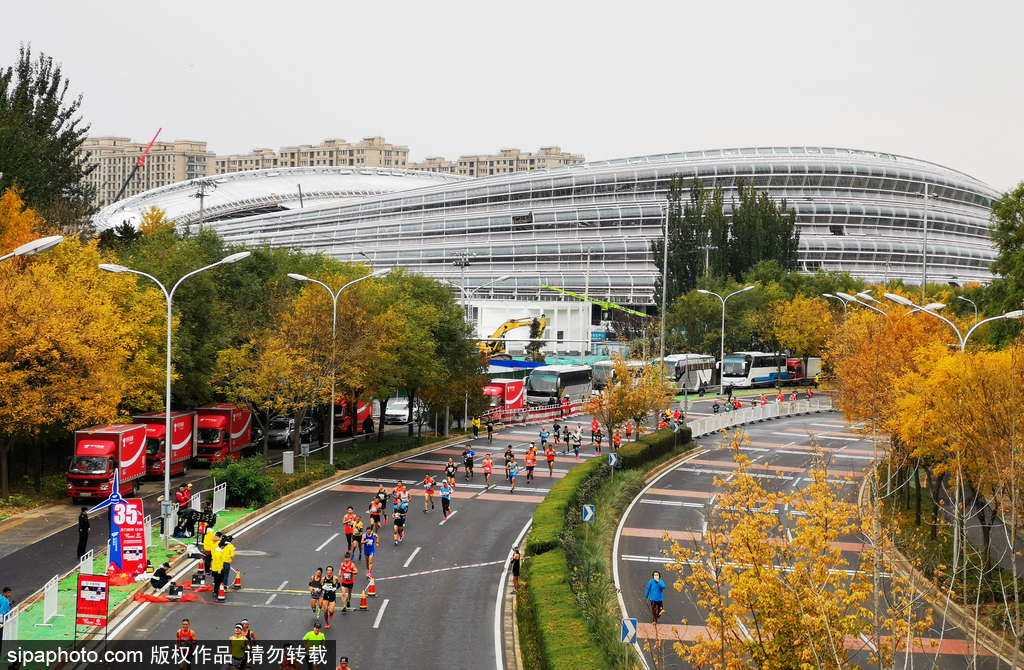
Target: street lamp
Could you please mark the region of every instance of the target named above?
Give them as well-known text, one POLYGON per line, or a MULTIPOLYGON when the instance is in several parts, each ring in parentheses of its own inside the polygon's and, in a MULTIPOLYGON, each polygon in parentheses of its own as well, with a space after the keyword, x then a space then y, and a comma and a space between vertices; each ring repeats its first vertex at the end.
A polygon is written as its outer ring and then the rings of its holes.
POLYGON ((978 308, 975 302, 963 296, 957 296, 958 299, 969 303, 973 306, 974 310, 975 320, 975 324, 979 323, 978 322, 978 308))
POLYGON ((1000 315, 988 318, 977 323, 969 330, 966 335, 961 335, 960 330, 949 320, 938 314, 933 310, 928 308, 933 305, 927 305, 923 307, 916 306, 908 299, 902 296, 886 292, 885 296, 891 300, 901 305, 913 307, 932 315, 947 323, 957 334, 960 344, 960 348, 962 352, 965 350, 967 342, 971 334, 980 326, 991 321, 1003 319, 1017 319, 1024 316, 1024 310, 1016 310, 1000 315))
POLYGON ((0 256, 0 262, 13 257, 35 255, 49 250, 57 246, 64 240, 64 236, 60 235, 55 235, 37 239, 19 246, 15 250, 8 254, 0 256))
MULTIPOLYGON (((503 275, 480 286, 468 291, 465 287, 443 279, 439 279, 441 282, 458 289, 463 293, 464 305, 468 306, 469 301, 476 292, 481 289, 499 282, 501 282, 512 278, 512 275, 503 275)), ((464 317, 468 319, 469 315, 468 310, 464 307, 464 317)))
POLYGON ((722 303, 721 337, 719 370, 720 368, 720 389, 719 394, 720 396, 724 389, 723 375, 724 371, 724 343, 725 311, 727 300, 733 296, 754 289, 755 285, 750 285, 746 287, 730 294, 724 298, 720 295, 714 292, 701 289, 698 289, 698 294, 715 295, 722 303))
MULTIPOLYGON (((325 283, 298 273, 287 273, 288 277, 301 282, 311 282, 319 285, 326 289, 331 296, 333 305, 332 334, 332 366, 331 389, 329 417, 329 463, 334 465, 334 411, 336 399, 335 392, 335 380, 336 370, 335 351, 338 297, 345 289, 354 284, 375 277, 381 277, 389 273, 392 268, 385 268, 347 283, 335 292, 325 283)), ((352 407, 352 434, 355 438, 356 430, 355 423, 358 417, 357 407, 352 407)))
MULTIPOLYGON (((129 273, 145 277, 157 284, 165 296, 167 306, 166 329, 165 407, 164 491, 164 503, 170 503, 170 468, 172 456, 171 383, 172 348, 171 330, 173 297, 176 290, 185 279, 202 272, 221 265, 232 264, 245 259, 252 254, 248 251, 242 251, 228 256, 217 262, 186 274, 177 281, 169 292, 161 282, 149 274, 117 264, 100 264, 99 269, 113 273, 129 273)), ((169 518, 162 506, 164 549, 168 549, 168 538, 171 532, 168 526, 169 518)))
POLYGON ((828 298, 835 299, 840 301, 844 309, 844 320, 847 315, 847 304, 846 300, 842 298, 837 295, 834 295, 829 293, 825 293, 821 296, 828 298))

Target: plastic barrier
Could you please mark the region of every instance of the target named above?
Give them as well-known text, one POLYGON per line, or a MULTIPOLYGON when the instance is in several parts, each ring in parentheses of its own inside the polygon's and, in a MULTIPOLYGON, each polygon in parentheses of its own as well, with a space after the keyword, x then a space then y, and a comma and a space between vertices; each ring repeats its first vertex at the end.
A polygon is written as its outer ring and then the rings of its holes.
POLYGON ((79 564, 79 570, 80 574, 85 575, 93 574, 94 550, 89 550, 81 557, 79 564))
POLYGON ((59 575, 56 575, 48 581, 44 587, 43 622, 35 625, 38 626, 52 626, 48 621, 55 616, 64 616, 57 613, 58 607, 58 591, 59 575))
POLYGON ((694 438, 717 432, 730 427, 770 419, 832 410, 832 401, 830 397, 824 396, 808 400, 786 401, 781 403, 773 402, 766 405, 720 413, 709 417, 704 417, 687 423, 691 430, 694 438))
POLYGON ((227 484, 223 483, 216 486, 213 490, 213 513, 215 514, 226 509, 226 492, 227 484))

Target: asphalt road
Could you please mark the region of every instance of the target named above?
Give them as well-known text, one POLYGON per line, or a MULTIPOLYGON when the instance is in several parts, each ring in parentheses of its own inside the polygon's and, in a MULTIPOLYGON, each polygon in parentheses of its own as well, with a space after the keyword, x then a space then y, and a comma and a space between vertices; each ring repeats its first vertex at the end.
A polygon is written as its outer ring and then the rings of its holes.
MULTIPOLYGON (((490 446, 485 437, 473 441, 478 463, 475 479, 466 482, 460 469, 452 502, 453 514, 442 526, 440 495, 433 510, 423 514, 422 480, 428 472, 439 478, 449 456, 459 463, 462 445, 444 447, 364 473, 303 498, 236 534, 237 555, 233 566, 243 570, 243 590, 229 593, 226 604, 216 604, 211 594, 203 593, 204 602, 149 604, 137 609, 125 625, 114 623, 118 638, 171 640, 183 617, 188 617, 201 640, 228 640, 235 623, 245 616, 261 639, 300 639, 313 625, 307 583, 317 567, 339 566, 345 538, 342 519, 349 504, 367 520, 366 509, 380 482, 390 490, 399 478, 410 485, 413 497, 404 541, 395 547, 392 538, 393 523, 384 526, 373 569, 377 593, 366 612, 336 613, 326 636, 339 642, 339 653, 348 655, 352 668, 443 668, 447 670, 504 667, 502 645, 495 644, 497 594, 513 542, 520 537, 550 485, 578 462, 573 457, 558 457, 554 478, 548 477, 546 463, 535 482, 529 485, 521 474, 514 495, 508 491, 501 455, 510 442, 520 456, 539 431, 539 426, 521 426, 499 432, 490 446), (489 490, 485 490, 478 462, 489 452, 496 465, 489 490)), ((362 564, 352 604, 358 606, 358 593, 369 583, 362 564)))
MULTIPOLYGON (((689 668, 671 649, 672 638, 692 639, 704 617, 687 592, 677 593, 671 586, 677 575, 664 569, 666 542, 660 538, 662 531, 668 531, 685 546, 693 542, 703 529, 705 511, 717 489, 712 483, 716 475, 728 477, 735 467, 730 450, 717 447, 722 437, 716 434, 697 441, 708 451, 668 471, 640 496, 625 518, 615 559, 619 570, 621 592, 628 616, 639 619, 641 644, 659 639, 666 640, 657 654, 658 668, 689 668), (665 593, 665 613, 656 629, 653 625, 649 607, 642 594, 653 571, 659 569, 670 588, 665 593)), ((839 414, 812 414, 744 426, 752 444, 744 449, 756 468, 772 465, 761 481, 769 492, 806 486, 811 454, 811 439, 832 457, 827 469, 837 483, 851 477, 853 481, 839 486, 853 500, 862 480, 862 470, 870 464, 872 453, 870 443, 849 432, 839 414)), ((975 666, 962 632, 936 612, 934 626, 922 635, 928 645, 926 652, 912 654, 908 667, 995 668, 999 666, 993 656, 979 655, 975 666)), ((839 538, 844 556, 854 568, 867 538, 857 536, 839 538)), ((855 651, 855 661, 866 665, 868 651, 855 651)), ((650 668, 655 666, 653 653, 644 653, 650 668)))

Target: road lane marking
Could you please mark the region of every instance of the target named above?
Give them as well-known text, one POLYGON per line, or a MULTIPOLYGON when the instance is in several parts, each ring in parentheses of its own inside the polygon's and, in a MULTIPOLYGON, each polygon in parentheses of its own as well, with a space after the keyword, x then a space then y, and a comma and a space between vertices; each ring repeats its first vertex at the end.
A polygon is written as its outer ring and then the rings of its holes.
POLYGON ((418 553, 422 547, 416 547, 413 552, 406 561, 403 566, 403 568, 407 568, 414 558, 418 553))
POLYGON ((374 622, 373 627, 375 629, 379 628, 380 623, 387 606, 389 602, 389 599, 384 599, 382 603, 381 607, 376 618, 374 622))
POLYGON ((441 520, 438 525, 440 526, 444 524, 448 519, 449 518, 454 515, 458 511, 452 510, 449 515, 441 520))
POLYGON ((462 569, 491 566, 504 562, 504 559, 480 563, 454 566, 400 575, 395 575, 376 578, 376 581, 383 581, 407 578, 427 575, 462 569))
POLYGON ((319 552, 325 548, 331 541, 339 536, 339 533, 335 533, 318 547, 315 551, 319 552))
POLYGON ((270 605, 276 597, 277 594, 271 594, 265 603, 265 605, 270 605))
MULTIPOLYGON (((502 632, 502 625, 504 610, 504 600, 506 596, 506 586, 513 553, 513 549, 510 549, 504 563, 496 594, 494 621, 494 636, 496 670, 505 670, 503 659, 504 636, 502 632)), ((520 546, 523 538, 532 524, 532 516, 524 526, 514 542, 515 547, 520 546)))
POLYGON ((288 584, 288 580, 286 580, 282 582, 282 583, 278 588, 277 590, 279 591, 283 590, 286 585, 288 584))

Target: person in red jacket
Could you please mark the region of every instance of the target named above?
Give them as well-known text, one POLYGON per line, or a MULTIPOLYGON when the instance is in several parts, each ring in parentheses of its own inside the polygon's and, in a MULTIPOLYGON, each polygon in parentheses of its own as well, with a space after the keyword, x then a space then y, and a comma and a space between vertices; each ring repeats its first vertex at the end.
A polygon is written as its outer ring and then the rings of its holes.
POLYGON ((622 439, 622 435, 620 430, 616 429, 613 435, 613 440, 612 438, 613 446, 613 450, 617 450, 621 447, 622 439))
POLYGON ((553 466, 555 459, 556 451, 552 445, 548 445, 545 454, 547 462, 549 469, 549 476, 553 477, 553 466))
POLYGON ((597 433, 600 428, 600 424, 597 419, 593 419, 590 425, 591 429, 591 444, 594 444, 597 433))

